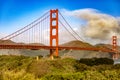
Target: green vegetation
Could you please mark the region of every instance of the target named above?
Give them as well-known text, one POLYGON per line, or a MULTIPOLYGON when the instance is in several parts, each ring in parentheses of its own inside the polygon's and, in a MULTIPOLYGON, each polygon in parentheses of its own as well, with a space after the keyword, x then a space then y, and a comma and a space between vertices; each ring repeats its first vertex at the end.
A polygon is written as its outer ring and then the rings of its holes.
POLYGON ((70 58, 62 58, 64 59, 58 58, 53 59, 55 60, 51 60, 48 58, 42 58, 40 55, 39 58, 41 59, 37 60, 36 61, 36 57, 19 56, 15 56, 11 55, 7 56, 3 55, 4 56, 0 56, 0 80, 119 80, 120 78, 120 66, 119 64, 115 65, 113 65, 113 60, 105 58, 99 58, 85 59, 77 60, 70 58))
POLYGON ((97 65, 101 65, 106 64, 107 65, 111 65, 115 62, 111 59, 105 58, 95 58, 89 59, 91 58, 87 58, 85 59, 80 59, 80 61, 78 62, 85 64, 89 66, 97 65))

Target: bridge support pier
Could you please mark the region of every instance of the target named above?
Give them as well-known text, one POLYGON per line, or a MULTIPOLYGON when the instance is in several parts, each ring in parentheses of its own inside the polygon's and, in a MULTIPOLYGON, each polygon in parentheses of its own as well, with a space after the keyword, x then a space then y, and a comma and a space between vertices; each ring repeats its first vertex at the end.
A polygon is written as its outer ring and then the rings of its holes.
MULTIPOLYGON (((57 57, 58 55, 58 42, 59 44, 58 35, 58 9, 54 10, 50 10, 50 47, 52 48, 54 45, 55 43, 55 53, 57 57), (52 41, 55 40, 54 42, 52 41)), ((52 58, 54 54, 53 49, 50 49, 50 57, 52 58)))
POLYGON ((53 56, 54 54, 51 48, 50 50, 50 57, 53 61, 54 57, 53 56))
POLYGON ((114 53, 112 58, 115 60, 116 59, 118 59, 119 55, 118 53, 114 53))

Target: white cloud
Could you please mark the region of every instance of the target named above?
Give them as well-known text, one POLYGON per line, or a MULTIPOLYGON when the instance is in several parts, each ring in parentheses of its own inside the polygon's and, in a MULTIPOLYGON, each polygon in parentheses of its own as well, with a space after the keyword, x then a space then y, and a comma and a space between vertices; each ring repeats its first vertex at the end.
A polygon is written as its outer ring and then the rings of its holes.
POLYGON ((111 40, 112 36, 114 35, 118 36, 119 39, 120 37, 120 18, 116 18, 113 16, 103 13, 102 13, 99 11, 95 9, 88 8, 86 9, 82 9, 71 11, 64 9, 62 11, 64 14, 68 16, 68 15, 73 17, 80 18, 78 19, 83 20, 87 22, 83 25, 85 26, 79 29, 82 29, 79 31, 83 31, 80 33, 84 34, 82 36, 89 42, 93 42, 93 41, 96 43, 101 42, 105 42, 109 40, 111 40), (94 41, 95 39, 97 41, 94 41))

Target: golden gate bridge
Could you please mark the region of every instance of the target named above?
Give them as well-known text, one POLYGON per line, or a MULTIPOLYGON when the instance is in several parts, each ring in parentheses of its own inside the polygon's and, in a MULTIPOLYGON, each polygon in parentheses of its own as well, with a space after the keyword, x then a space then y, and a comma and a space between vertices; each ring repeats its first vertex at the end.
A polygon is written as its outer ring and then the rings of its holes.
MULTIPOLYGON (((68 33, 76 40, 81 41, 81 40, 84 41, 77 32, 75 32, 73 28, 71 26, 66 20, 58 9, 54 9, 56 10, 51 10, 42 15, 42 16, 34 21, 28 25, 11 34, 0 39, 1 41, 10 40, 15 42, 19 44, 0 44, 0 49, 36 49, 46 49, 50 50, 50 56, 53 56, 55 52, 56 56, 60 55, 59 54, 59 50, 65 49, 70 50, 84 50, 95 51, 108 52, 112 53, 113 59, 118 58, 119 52, 117 48, 117 36, 113 36, 112 39, 112 45, 111 49, 101 48, 90 47, 86 46, 82 47, 83 46, 79 47, 63 46, 59 45, 60 40, 59 37, 63 31, 63 28, 68 33), (29 44, 32 43, 43 43, 46 45, 33 44, 29 44), (22 42, 24 43, 19 43, 22 42), (25 43, 27 44, 22 44, 25 43)), ((66 37, 61 37, 61 39, 63 39, 66 37)), ((62 36, 64 36, 63 34, 62 36)))

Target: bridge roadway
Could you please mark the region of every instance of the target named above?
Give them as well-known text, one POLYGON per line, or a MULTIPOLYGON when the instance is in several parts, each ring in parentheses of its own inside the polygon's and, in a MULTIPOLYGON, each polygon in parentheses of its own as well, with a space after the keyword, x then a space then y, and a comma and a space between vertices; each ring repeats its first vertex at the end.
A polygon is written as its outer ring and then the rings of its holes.
MULTIPOLYGON (((56 48, 56 46, 47 46, 33 45, 25 45, 21 44, 15 45, 5 45, 7 44, 3 45, 5 44, 0 44, 0 49, 29 49, 33 50, 44 49, 51 49, 55 50, 56 48)), ((68 47, 58 46, 59 51, 60 50, 64 49, 67 50, 72 50, 70 49, 75 50, 82 50, 95 51, 108 52, 114 52, 114 51, 109 49, 105 49, 90 47, 92 48, 78 47, 68 47)))

